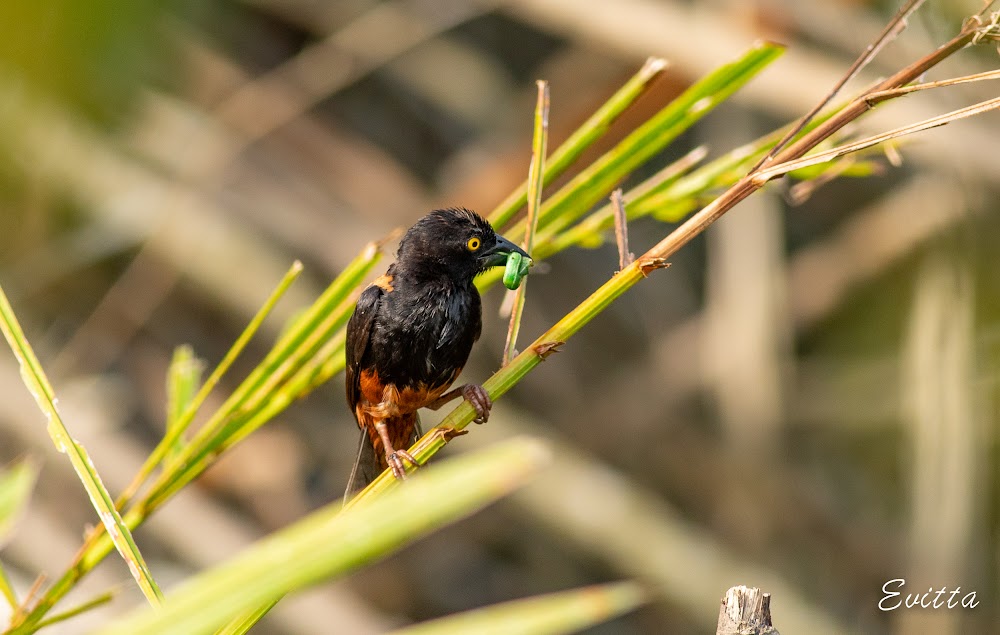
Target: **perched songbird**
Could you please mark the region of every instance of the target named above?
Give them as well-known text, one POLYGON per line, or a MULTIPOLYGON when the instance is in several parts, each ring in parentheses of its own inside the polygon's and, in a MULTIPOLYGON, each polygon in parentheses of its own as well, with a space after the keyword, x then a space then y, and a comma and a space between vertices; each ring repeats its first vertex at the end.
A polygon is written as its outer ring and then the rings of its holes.
POLYGON ((364 487, 388 466, 397 478, 405 477, 404 460, 416 466, 416 462, 406 450, 420 435, 417 410, 424 407, 435 409, 462 395, 475 409, 480 423, 487 419, 492 405, 488 395, 480 385, 467 384, 449 391, 465 364, 481 330, 481 299, 472 279, 489 268, 504 265, 513 251, 528 259, 527 254, 511 242, 497 235, 489 222, 470 210, 453 208, 433 211, 410 228, 401 241, 394 264, 362 292, 347 327, 346 354, 346 398, 361 430, 360 448, 347 488, 348 495, 364 487))

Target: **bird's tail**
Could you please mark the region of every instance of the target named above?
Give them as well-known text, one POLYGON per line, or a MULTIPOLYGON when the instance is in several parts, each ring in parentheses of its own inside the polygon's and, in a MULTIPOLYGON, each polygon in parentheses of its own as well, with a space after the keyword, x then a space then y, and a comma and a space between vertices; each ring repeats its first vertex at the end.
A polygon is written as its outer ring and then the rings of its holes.
POLYGON ((359 445, 355 461, 348 480, 344 498, 345 502, 369 484, 381 471, 378 463, 385 461, 384 457, 380 457, 376 454, 373 443, 367 431, 363 428, 360 432, 359 445))

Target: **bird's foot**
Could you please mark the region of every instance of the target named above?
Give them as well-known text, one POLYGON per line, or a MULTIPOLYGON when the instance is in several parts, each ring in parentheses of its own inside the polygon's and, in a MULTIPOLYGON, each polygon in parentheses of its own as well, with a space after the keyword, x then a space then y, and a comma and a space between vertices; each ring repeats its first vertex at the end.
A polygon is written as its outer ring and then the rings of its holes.
POLYGON ((485 423, 489 418, 492 406, 492 402, 487 392, 481 385, 475 384, 467 384, 461 387, 461 393, 466 401, 470 403, 476 412, 477 416, 473 421, 478 424, 485 423))
POLYGON ((398 480, 405 480, 407 476, 403 460, 407 461, 415 468, 420 466, 416 459, 406 450, 396 450, 386 453, 387 463, 391 470, 394 477, 398 480))

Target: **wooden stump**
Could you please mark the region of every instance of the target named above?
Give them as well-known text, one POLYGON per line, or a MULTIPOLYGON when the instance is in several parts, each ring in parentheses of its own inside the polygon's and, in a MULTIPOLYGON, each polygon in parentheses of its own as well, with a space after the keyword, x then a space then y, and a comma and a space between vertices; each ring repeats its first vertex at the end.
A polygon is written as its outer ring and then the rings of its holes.
POLYGON ((741 585, 730 588, 722 599, 716 635, 779 635, 777 630, 772 626, 770 610, 770 594, 764 593, 758 588, 749 588, 741 585))

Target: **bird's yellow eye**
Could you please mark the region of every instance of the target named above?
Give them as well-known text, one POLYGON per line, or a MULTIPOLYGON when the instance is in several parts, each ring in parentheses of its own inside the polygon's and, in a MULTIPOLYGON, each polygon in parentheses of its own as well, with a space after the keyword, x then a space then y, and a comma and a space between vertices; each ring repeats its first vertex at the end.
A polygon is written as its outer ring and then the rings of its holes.
POLYGON ((467 241, 467 246, 470 251, 476 251, 480 248, 481 244, 480 238, 476 237, 472 237, 467 241))

